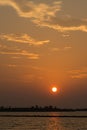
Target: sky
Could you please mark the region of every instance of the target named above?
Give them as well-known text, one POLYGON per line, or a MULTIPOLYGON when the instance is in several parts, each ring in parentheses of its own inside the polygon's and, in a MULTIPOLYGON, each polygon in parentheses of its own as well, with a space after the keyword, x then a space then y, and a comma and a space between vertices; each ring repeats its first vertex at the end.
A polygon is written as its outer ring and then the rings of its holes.
POLYGON ((42 106, 51 105, 56 106, 62 108, 86 108, 87 106, 87 58, 87 13, 86 15, 87 9, 87 0, 0 0, 0 106, 15 106, 28 107, 34 105, 38 105, 42 106), (51 91, 51 87, 55 85, 59 89, 59 93, 53 94, 51 91))

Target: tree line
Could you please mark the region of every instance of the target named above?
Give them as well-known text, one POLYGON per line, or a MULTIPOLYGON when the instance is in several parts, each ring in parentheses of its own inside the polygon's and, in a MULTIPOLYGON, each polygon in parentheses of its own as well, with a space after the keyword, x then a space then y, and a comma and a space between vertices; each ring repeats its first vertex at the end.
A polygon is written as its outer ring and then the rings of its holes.
POLYGON ((10 107, 12 106, 7 107, 1 106, 0 108, 0 112, 65 112, 63 111, 68 112, 81 111, 87 111, 87 108, 81 108, 83 109, 78 108, 74 109, 70 108, 58 108, 55 106, 50 106, 52 105, 48 106, 42 106, 44 107, 36 105, 35 106, 27 107, 10 107))

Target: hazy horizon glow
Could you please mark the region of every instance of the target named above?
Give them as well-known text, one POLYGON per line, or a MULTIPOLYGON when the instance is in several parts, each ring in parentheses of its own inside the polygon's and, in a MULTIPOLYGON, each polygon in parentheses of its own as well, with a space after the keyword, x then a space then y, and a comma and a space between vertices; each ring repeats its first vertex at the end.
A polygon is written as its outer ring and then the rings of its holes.
POLYGON ((87 1, 77 0, 66 0, 68 1, 62 0, 41 0, 43 1, 37 0, 0 0, 0 60, 0 105, 9 106, 20 106, 43 105, 41 106, 48 105, 55 105, 59 107, 74 108, 82 108, 87 107, 86 98, 87 100, 87 59, 86 61, 87 53, 87 18, 86 14, 87 10, 87 1), (54 84, 60 88, 59 94, 52 95, 50 92, 51 85, 54 84))

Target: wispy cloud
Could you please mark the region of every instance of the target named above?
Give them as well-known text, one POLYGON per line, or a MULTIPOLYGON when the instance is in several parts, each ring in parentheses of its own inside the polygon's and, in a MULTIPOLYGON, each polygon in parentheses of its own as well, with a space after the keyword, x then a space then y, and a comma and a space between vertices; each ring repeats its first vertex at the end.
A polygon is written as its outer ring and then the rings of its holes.
POLYGON ((14 8, 17 12, 20 17, 31 18, 33 19, 31 20, 36 20, 40 21, 49 20, 50 18, 55 16, 57 11, 59 11, 61 7, 61 3, 60 1, 56 2, 55 1, 49 5, 45 3, 34 3, 33 1, 23 0, 20 1, 16 0, 3 0, 5 1, 0 0, 0 5, 3 6, 10 6, 14 8))
POLYGON ((62 49, 65 50, 67 50, 65 51, 72 49, 72 47, 70 46, 66 46, 62 49))
POLYGON ((46 44, 50 42, 49 40, 40 41, 36 40, 27 34, 20 34, 22 35, 18 34, 20 35, 16 34, 0 34, 0 39, 4 40, 11 41, 19 43, 26 43, 30 45, 34 45, 39 46, 37 45, 42 45, 46 44))
POLYGON ((14 45, 10 46, 12 45, 7 45, 6 43, 6 45, 2 43, 0 45, 0 51, 15 51, 13 50, 17 51, 21 51, 21 50, 18 46, 14 45))
POLYGON ((83 19, 72 18, 71 16, 60 15, 59 17, 58 12, 61 11, 62 3, 61 1, 56 1, 49 3, 51 4, 46 3, 42 3, 42 2, 39 3, 27 0, 19 0, 21 1, 15 0, 0 0, 0 6, 10 6, 14 8, 19 16, 19 17, 30 18, 32 22, 39 26, 45 27, 49 27, 48 28, 63 32, 68 31, 80 31, 87 32, 87 20, 83 18, 83 19))
POLYGON ((66 46, 62 48, 56 48, 58 47, 51 48, 51 51, 56 52, 65 51, 67 51, 73 48, 70 46, 66 46))
POLYGON ((8 64, 8 67, 12 67, 13 68, 17 67, 17 65, 13 64, 8 64))
MULTIPOLYGON (((24 50, 17 46, 18 45, 12 45, 14 44, 10 45, 6 44, 6 45, 1 43, 0 46, 0 55, 6 55, 10 56, 10 58, 14 59, 18 59, 23 57, 26 58, 34 60, 41 58, 39 57, 41 56, 37 53, 29 52, 28 50, 24 49, 24 50)), ((25 43, 21 40, 23 39, 19 37, 21 36, 16 37, 18 36, 12 34, 10 35, 6 34, 8 35, 4 34, 1 34, 0 37, 1 39, 5 39, 9 41, 12 40, 10 41, 14 41, 14 42, 18 40, 20 42, 22 42, 25 43)), ((25 41, 25 36, 24 39, 25 41)))
POLYGON ((87 68, 85 66, 84 68, 76 70, 73 70, 69 71, 70 76, 74 79, 80 79, 87 78, 87 68))
POLYGON ((20 59, 20 57, 18 56, 13 56, 10 58, 15 59, 20 59))
MULTIPOLYGON (((55 24, 53 20, 51 24, 51 22, 38 22, 38 25, 50 28, 50 29, 54 29, 54 30, 62 32, 71 31, 80 31, 87 32, 87 22, 82 21, 84 20, 78 20, 81 22, 79 26, 79 23, 77 26, 76 24, 74 25, 72 24, 69 26, 62 24, 64 25, 59 24, 59 22, 55 24)), ((67 21, 68 23, 71 21, 67 21)), ((64 21, 63 22, 64 24, 64 21)))
POLYGON ((39 54, 34 53, 30 53, 25 50, 23 50, 19 52, 12 52, 0 51, 1 56, 2 55, 6 55, 17 56, 24 56, 28 58, 29 59, 39 59, 39 54))

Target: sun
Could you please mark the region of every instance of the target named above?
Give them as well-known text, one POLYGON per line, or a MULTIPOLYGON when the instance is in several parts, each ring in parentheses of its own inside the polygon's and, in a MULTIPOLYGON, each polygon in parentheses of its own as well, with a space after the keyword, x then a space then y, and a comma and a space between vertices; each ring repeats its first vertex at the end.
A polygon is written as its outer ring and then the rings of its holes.
POLYGON ((53 95, 59 94, 60 92, 60 87, 54 84, 52 85, 51 85, 50 89, 50 93, 53 95))
POLYGON ((53 86, 52 88, 52 92, 55 93, 58 91, 57 87, 53 86))

